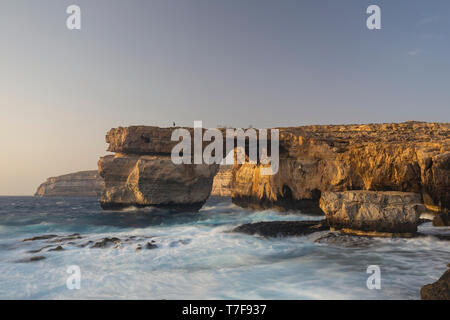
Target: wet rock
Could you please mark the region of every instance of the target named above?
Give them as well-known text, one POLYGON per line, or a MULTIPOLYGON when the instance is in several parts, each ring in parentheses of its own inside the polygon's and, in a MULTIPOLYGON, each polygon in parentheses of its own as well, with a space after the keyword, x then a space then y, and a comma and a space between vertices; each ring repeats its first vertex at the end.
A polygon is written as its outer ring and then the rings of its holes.
POLYGON ((105 238, 95 243, 90 247, 93 248, 106 248, 110 246, 110 245, 114 245, 116 246, 121 244, 121 240, 119 238, 113 237, 111 238, 105 238))
POLYGON ((190 243, 191 241, 191 239, 183 239, 179 240, 171 242, 169 246, 171 247, 175 247, 181 244, 184 245, 186 245, 190 243))
POLYGON ((450 268, 434 283, 423 286, 420 291, 422 301, 423 300, 450 300, 450 268))
POLYGON ((147 242, 146 247, 146 249, 155 249, 159 247, 153 242, 147 242))
POLYGON ((47 250, 49 251, 64 251, 65 250, 62 246, 57 246, 57 247, 47 250))
POLYGON ((25 263, 34 262, 46 259, 44 256, 32 256, 32 257, 20 259, 15 261, 17 263, 25 263))
POLYGON ((366 247, 373 244, 373 238, 369 238, 365 237, 355 236, 344 234, 340 232, 331 232, 323 236, 322 236, 315 240, 316 243, 326 244, 333 245, 348 247, 353 248, 362 247, 366 247))
POLYGON ((433 220, 433 226, 438 227, 450 226, 450 214, 448 213, 440 213, 435 216, 433 220))
POLYGON ((237 227, 231 230, 233 232, 237 232, 249 234, 255 234, 266 237, 289 236, 302 236, 310 234, 314 232, 329 230, 329 227, 325 220, 319 221, 279 221, 261 222, 246 224, 237 227))
POLYGON ((337 229, 341 229, 345 232, 363 235, 376 236, 392 236, 392 234, 407 236, 416 232, 420 216, 426 209, 421 202, 421 194, 392 191, 379 192, 377 191, 353 190, 355 191, 335 192, 324 192, 321 197, 320 202, 320 207, 324 212, 331 227, 337 229))
POLYGON ((46 240, 58 237, 58 235, 50 234, 48 235, 43 235, 32 237, 33 238, 24 239, 23 242, 32 241, 42 240, 46 240))
POLYGON ((138 244, 135 249, 135 251, 137 251, 142 250, 142 246, 139 244, 138 244))
POLYGON ((78 245, 78 247, 83 248, 90 245, 94 243, 95 242, 90 240, 82 244, 78 245))
POLYGON ((75 233, 70 235, 64 236, 59 236, 49 242, 63 242, 72 240, 76 240, 84 238, 80 235, 81 234, 75 233))
POLYGON ((38 249, 32 250, 27 251, 27 253, 29 253, 33 254, 38 253, 45 249, 52 247, 52 245, 47 245, 38 249))

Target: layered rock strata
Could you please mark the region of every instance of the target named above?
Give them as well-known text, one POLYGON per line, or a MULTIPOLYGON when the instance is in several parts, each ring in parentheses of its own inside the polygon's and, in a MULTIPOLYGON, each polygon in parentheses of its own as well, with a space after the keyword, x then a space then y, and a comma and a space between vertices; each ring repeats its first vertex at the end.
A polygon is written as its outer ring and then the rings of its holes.
POLYGON ((44 197, 98 197, 102 191, 104 186, 104 182, 97 170, 92 170, 90 171, 83 171, 49 178, 37 188, 35 196, 44 197))
POLYGON ((214 177, 218 169, 218 165, 194 165, 184 164, 178 165, 174 164, 169 155, 147 155, 125 154, 120 153, 115 155, 109 155, 101 158, 98 163, 100 175, 105 178, 105 187, 101 195, 100 204, 105 209, 118 209, 131 206, 142 207, 151 206, 182 210, 199 210, 208 198, 210 194, 214 177))
MULTIPOLYGON (((278 207, 282 209, 301 209, 311 213, 322 213, 319 207, 319 202, 322 192, 329 191, 337 192, 351 190, 396 191, 419 193, 428 209, 448 213, 450 206, 450 123, 441 123, 406 122, 397 124, 333 125, 280 128, 279 171, 273 176, 261 175, 262 164, 235 164, 232 170, 231 193, 234 203, 242 206, 255 207, 278 207)), ((143 126, 111 129, 105 138, 109 145, 108 151, 115 152, 118 158, 130 158, 132 163, 124 169, 127 173, 113 173, 109 179, 109 174, 104 175, 107 183, 103 204, 130 203, 149 205, 156 199, 155 193, 144 201, 146 191, 141 194, 130 184, 124 189, 126 182, 136 159, 144 156, 169 157, 172 149, 179 141, 171 141, 172 131, 179 128, 163 128, 143 126), (124 176, 118 180, 117 175, 124 176)), ((140 190, 146 189, 144 181, 164 184, 163 180, 145 179, 138 183, 140 190)), ((104 172, 101 165, 109 161, 100 161, 100 172, 104 172)), ((217 168, 211 168, 211 180, 217 168)), ((185 128, 193 135, 194 128, 185 128)), ((206 193, 202 191, 202 199, 207 197, 206 193)), ((210 143, 203 141, 203 148, 210 143)))
POLYGON ((280 128, 280 169, 274 176, 264 176, 260 174, 261 165, 248 164, 236 165, 233 169, 232 194, 233 202, 239 205, 255 207, 274 207, 303 209, 309 212, 309 208, 318 208, 321 192, 330 191, 336 192, 350 190, 398 191, 420 193, 428 210, 448 212, 450 205, 450 123, 440 123, 406 122, 397 124, 339 125, 324 125, 284 128, 280 128))
POLYGON ((348 191, 344 192, 323 192, 320 201, 320 208, 324 211, 327 221, 332 228, 341 230, 348 233, 372 235, 413 234, 417 231, 417 227, 419 223, 420 216, 426 209, 422 203, 420 194, 399 192, 394 191, 388 192, 362 191, 348 191))
POLYGON ((214 178, 211 194, 211 196, 226 197, 231 197, 231 193, 232 171, 232 166, 228 165, 223 165, 222 167, 221 165, 219 170, 214 178))

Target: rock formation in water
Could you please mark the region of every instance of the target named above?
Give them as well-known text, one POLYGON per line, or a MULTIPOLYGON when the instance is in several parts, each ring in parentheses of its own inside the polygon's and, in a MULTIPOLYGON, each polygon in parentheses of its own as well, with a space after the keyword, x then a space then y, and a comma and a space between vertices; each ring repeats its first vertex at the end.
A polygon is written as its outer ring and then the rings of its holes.
POLYGON ((98 197, 103 189, 104 183, 97 170, 93 170, 89 171, 82 171, 78 172, 55 177, 48 178, 45 182, 40 185, 36 191, 35 196, 46 197, 98 197))
MULTIPOLYGON (((233 165, 231 177, 231 193, 234 203, 243 206, 306 209, 310 212, 322 213, 318 205, 322 192, 329 191, 337 192, 351 190, 396 191, 420 193, 427 208, 435 211, 448 212, 450 205, 450 123, 407 122, 398 124, 341 125, 328 125, 280 128, 280 160, 278 173, 271 176, 263 176, 260 172, 262 165, 245 163, 233 165)), ((196 208, 209 197, 213 178, 217 171, 217 165, 187 165, 173 166, 170 162, 170 153, 178 141, 170 141, 174 129, 143 126, 132 127, 111 129, 106 136, 110 151, 117 154, 102 158, 99 162, 99 170, 106 181, 106 186, 101 202, 104 207, 132 205, 170 205, 195 203, 196 208)), ((218 180, 215 191, 222 189, 218 180)), ((193 128, 186 128, 190 132, 193 137, 193 128)), ((203 147, 210 143, 203 141, 203 147)))
POLYGON ((177 165, 172 162, 170 154, 174 144, 170 140, 172 128, 142 127, 123 128, 111 129, 106 136, 106 141, 110 144, 108 151, 116 152, 116 154, 103 157, 99 160, 98 165, 100 174, 105 180, 105 186, 100 199, 101 206, 106 209, 116 209, 131 206, 141 207, 146 206, 164 207, 179 210, 199 210, 210 195, 214 177, 219 169, 219 165, 193 164, 183 164, 177 165))
POLYGON ((280 128, 280 169, 274 176, 264 176, 260 174, 261 165, 248 164, 236 165, 233 169, 232 194, 233 202, 241 206, 296 208, 318 208, 318 203, 322 192, 329 191, 336 192, 350 190, 399 191, 420 193, 427 208, 436 211, 448 212, 450 208, 450 123, 441 123, 406 122, 397 124, 340 125, 322 125, 287 128, 280 128))
POLYGON ((425 208, 421 201, 421 194, 391 191, 386 192, 366 191, 347 191, 345 192, 323 192, 320 201, 320 208, 324 211, 327 221, 332 228, 341 230, 347 233, 373 235, 410 234, 414 234, 417 230, 421 213, 425 212, 425 208))
POLYGON ((230 197, 231 197, 231 193, 232 171, 232 166, 228 165, 222 165, 214 178, 211 194, 211 196, 230 197))
MULTIPOLYGON (((424 286, 420 289, 421 299, 426 300, 450 300, 450 268, 435 282, 424 286)), ((450 267, 450 264, 447 266, 450 267)))

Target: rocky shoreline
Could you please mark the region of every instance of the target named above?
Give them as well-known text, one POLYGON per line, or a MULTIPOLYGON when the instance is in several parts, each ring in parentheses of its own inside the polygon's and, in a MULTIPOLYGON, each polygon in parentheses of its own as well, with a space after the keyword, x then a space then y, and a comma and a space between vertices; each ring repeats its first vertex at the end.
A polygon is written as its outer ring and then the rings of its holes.
MULTIPOLYGON (((255 209, 275 209, 281 211, 296 211, 324 216, 326 220, 316 221, 285 221, 261 222, 241 225, 230 231, 270 237, 302 236, 325 230, 326 235, 317 239, 317 243, 339 243, 348 246, 369 245, 372 237, 416 237, 421 215, 426 211, 434 215, 433 226, 448 226, 450 205, 450 123, 407 122, 396 124, 313 126, 280 128, 280 161, 278 173, 271 176, 261 175, 262 164, 236 164, 231 167, 220 167, 216 164, 174 164, 169 155, 175 143, 170 139, 173 128, 164 128, 140 126, 110 129, 106 137, 109 151, 116 153, 100 158, 98 164, 99 174, 105 181, 100 197, 100 203, 103 209, 121 209, 131 206, 139 208, 149 206, 167 208, 177 211, 199 211, 210 195, 231 197, 233 203, 241 207, 255 209)), ((438 284, 424 289, 423 298, 442 296, 442 286, 446 286, 448 276, 444 275, 438 284), (429 293, 438 290, 439 294, 429 293)), ((40 195, 53 193, 40 191, 40 195)), ((193 128, 186 128, 190 133, 193 128)), ((48 190, 52 187, 39 188, 48 190)))

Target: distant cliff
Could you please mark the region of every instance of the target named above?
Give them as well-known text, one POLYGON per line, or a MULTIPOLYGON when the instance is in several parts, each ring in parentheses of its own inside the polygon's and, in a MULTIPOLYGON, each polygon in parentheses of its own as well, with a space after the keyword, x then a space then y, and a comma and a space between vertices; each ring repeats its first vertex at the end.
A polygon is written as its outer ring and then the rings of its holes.
POLYGON ((96 170, 92 170, 90 171, 82 171, 78 172, 55 177, 48 178, 47 181, 41 184, 36 191, 35 196, 46 197, 98 197, 100 194, 104 186, 104 182, 96 170))

